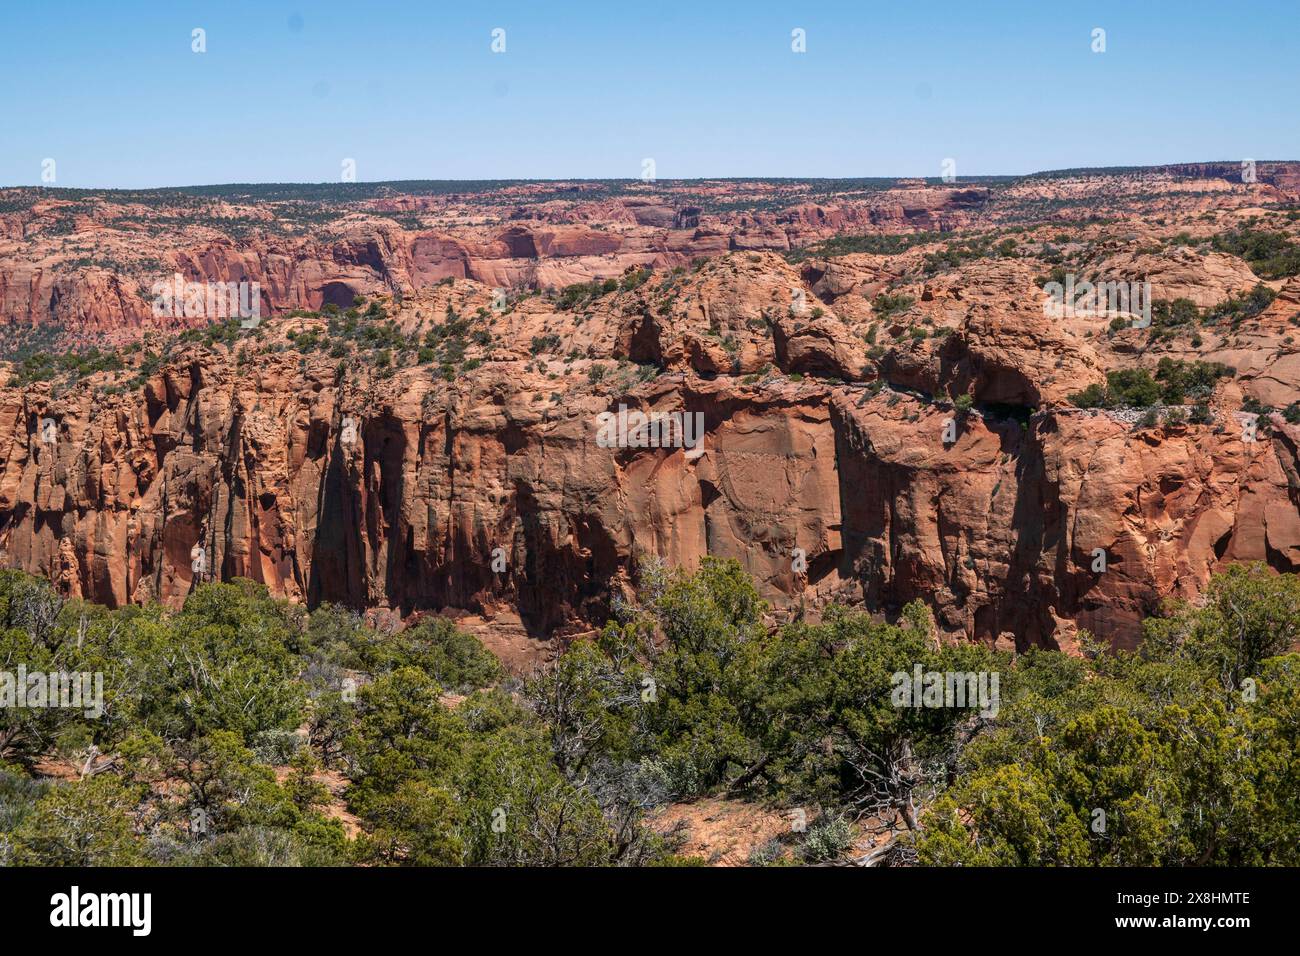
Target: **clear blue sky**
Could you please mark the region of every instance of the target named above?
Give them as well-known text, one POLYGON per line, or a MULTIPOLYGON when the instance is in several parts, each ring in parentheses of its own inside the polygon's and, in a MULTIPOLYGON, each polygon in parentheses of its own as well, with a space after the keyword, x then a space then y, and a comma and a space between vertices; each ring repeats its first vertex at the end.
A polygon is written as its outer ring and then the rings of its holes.
POLYGON ((1114 2, 894 0, 845 2, 524 2, 243 2, 76 2, 7 0, 0 8, 0 185, 39 184, 42 159, 55 158, 59 186, 136 187, 236 182, 337 182, 343 158, 356 159, 357 179, 637 177, 644 157, 655 158, 658 177, 939 175, 943 158, 955 158, 958 175, 1010 174, 1065 167, 1249 158, 1300 159, 1300 1, 1125 0, 1114 2), (206 29, 207 53, 191 53, 191 29, 206 29), (506 29, 506 53, 491 53, 491 30, 506 29), (1106 53, 1090 51, 1094 27, 1106 29, 1106 53), (807 53, 792 53, 790 33, 806 30, 807 53))

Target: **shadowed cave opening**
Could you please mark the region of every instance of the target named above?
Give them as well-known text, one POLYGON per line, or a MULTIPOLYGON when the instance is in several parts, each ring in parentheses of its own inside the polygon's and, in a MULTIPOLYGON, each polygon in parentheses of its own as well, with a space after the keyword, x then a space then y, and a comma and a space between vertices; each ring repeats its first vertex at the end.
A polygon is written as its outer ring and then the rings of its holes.
POLYGON ((323 285, 321 292, 322 298, 321 307, 332 305, 343 309, 352 308, 357 292, 345 282, 333 281, 323 285))

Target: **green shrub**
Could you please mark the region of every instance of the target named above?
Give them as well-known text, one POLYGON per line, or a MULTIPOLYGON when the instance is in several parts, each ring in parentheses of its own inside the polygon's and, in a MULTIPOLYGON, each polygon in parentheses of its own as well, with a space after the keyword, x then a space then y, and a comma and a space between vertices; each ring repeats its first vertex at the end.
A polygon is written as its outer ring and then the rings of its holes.
POLYGON ((1235 255, 1245 260, 1256 274, 1266 279, 1278 279, 1300 274, 1300 247, 1282 232, 1244 228, 1214 237, 1212 245, 1215 249, 1235 255))
POLYGON ((907 311, 914 303, 913 297, 901 294, 895 295, 880 293, 872 301, 872 308, 877 317, 882 321, 888 321, 893 316, 907 311))
POLYGON ((839 858, 852 846, 855 834, 852 824, 839 816, 817 822, 809 829, 804 840, 799 849, 801 857, 808 862, 830 862, 839 858))
POLYGON ((1209 310, 1206 320, 1213 323, 1228 321, 1235 327, 1244 321, 1255 317, 1264 311, 1276 297, 1276 292, 1261 283, 1246 293, 1232 297, 1209 310))

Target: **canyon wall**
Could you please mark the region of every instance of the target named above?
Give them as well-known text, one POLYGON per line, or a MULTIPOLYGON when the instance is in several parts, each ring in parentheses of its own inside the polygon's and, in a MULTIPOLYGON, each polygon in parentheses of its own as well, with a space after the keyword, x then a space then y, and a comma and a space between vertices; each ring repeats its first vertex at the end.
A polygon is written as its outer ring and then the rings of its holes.
MULTIPOLYGON (((904 184, 848 199, 708 214, 699 206, 650 196, 523 202, 530 189, 549 197, 558 186, 504 186, 484 220, 412 230, 371 213, 466 218, 464 197, 394 196, 304 235, 219 238, 205 218, 160 241, 127 227, 126 205, 97 200, 75 228, 128 258, 210 281, 259 281, 268 316, 255 330, 214 329, 122 351, 123 368, 67 371, 0 365, 0 564, 49 577, 65 594, 104 604, 181 603, 200 581, 246 576, 311 607, 327 601, 406 620, 424 613, 453 613, 507 661, 523 665, 603 623, 652 559, 691 569, 707 554, 740 560, 780 618, 816 613, 835 600, 890 615, 915 598, 929 603, 944 634, 1007 646, 1077 647, 1082 628, 1117 646, 1133 646, 1142 620, 1170 597, 1194 599, 1214 572, 1235 561, 1263 561, 1280 572, 1300 569, 1300 395, 1300 278, 1261 279, 1246 261, 1215 246, 1214 237, 1253 222, 1289 181, 1294 165, 1261 167, 1265 185, 1229 185, 1226 164, 1203 164, 1177 172, 1020 181, 1001 190, 904 184), (1161 329, 1047 313, 1042 286, 1053 269, 1148 283, 1156 300, 1186 299, 1197 320, 1161 329), (1082 390, 1107 388, 1108 372, 1152 370, 1164 361, 1216 372, 1201 393, 1159 413, 1076 408, 1082 390), (698 447, 609 447, 598 439, 598 415, 623 408, 701 416, 703 437, 698 447), (986 212, 1000 223, 1040 215, 1045 221, 969 239, 876 243, 918 229, 945 229, 986 212), (791 243, 861 229, 857 247, 783 257, 791 243), (1143 215, 1079 218, 1079 201, 1100 210, 1115 182, 1143 215), (1271 298, 1249 314, 1215 318, 1211 310, 1262 287, 1271 298), (593 278, 616 280, 560 295, 546 289, 593 278)), ((6 327, 59 328, 96 341, 140 343, 142 290, 130 270, 85 264, 36 227, 52 214, 39 203, 1 218, 0 299, 6 327)), ((1284 206, 1271 222, 1294 229, 1284 206)))
POLYGON ((1236 432, 1182 424, 1138 431, 1104 413, 1061 409, 1037 413, 1026 423, 985 417, 855 385, 663 375, 617 399, 648 410, 700 412, 706 425, 701 453, 683 448, 604 448, 596 441, 596 415, 616 407, 576 370, 558 383, 505 363, 449 384, 407 374, 379 389, 339 383, 333 363, 283 356, 253 364, 179 362, 154 374, 138 392, 99 402, 86 395, 0 389, 0 561, 52 578, 65 593, 112 606, 155 600, 178 606, 200 579, 249 577, 294 600, 413 612, 450 609, 517 624, 508 658, 540 652, 541 638, 583 631, 602 622, 646 556, 691 568, 706 554, 738 558, 783 615, 839 599, 889 613, 915 597, 930 602, 944 631, 984 641, 1071 646, 1079 626, 1125 646, 1136 639, 1139 619, 1168 595, 1190 596, 1228 560, 1263 560, 1284 571, 1300 567, 1297 429, 1280 422, 1270 438, 1246 444, 1236 432), (57 421, 57 440, 42 442, 41 421, 57 421), (204 548, 205 567, 193 570, 195 547, 204 548), (1105 572, 1094 571, 1097 548, 1107 556, 1105 572), (806 570, 796 571, 795 548, 806 554, 806 570))

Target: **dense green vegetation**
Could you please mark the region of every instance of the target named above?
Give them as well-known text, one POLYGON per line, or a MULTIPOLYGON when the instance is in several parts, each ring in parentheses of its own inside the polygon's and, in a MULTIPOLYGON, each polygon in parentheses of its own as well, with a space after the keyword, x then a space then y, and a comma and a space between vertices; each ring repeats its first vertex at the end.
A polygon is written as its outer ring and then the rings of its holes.
POLYGON ((652 271, 647 268, 634 268, 625 273, 621 278, 596 279, 589 282, 572 284, 560 289, 555 299, 556 307, 562 311, 578 310, 587 307, 597 300, 612 293, 633 291, 641 286, 649 279, 652 271))
POLYGON ((1177 605, 1145 623, 1145 640, 1137 653, 1110 653, 1089 644, 1083 658, 1040 649, 1016 657, 978 645, 939 642, 923 605, 909 605, 893 625, 838 607, 820 621, 768 628, 757 592, 737 563, 708 559, 694 575, 644 567, 638 604, 621 606, 597 639, 577 642, 554 664, 525 679, 508 677, 477 641, 438 617, 399 631, 376 631, 351 611, 327 605, 312 612, 274 599, 249 581, 202 585, 174 614, 155 607, 110 610, 59 598, 46 583, 17 572, 0 572, 0 656, 6 670, 102 672, 103 714, 56 708, 0 708, 0 862, 11 864, 235 865, 634 865, 686 863, 646 816, 661 805, 712 794, 807 810, 810 825, 754 852, 755 864, 838 859, 868 829, 891 835, 878 862, 946 864, 1296 864, 1300 857, 1300 655, 1287 653, 1300 636, 1300 580, 1240 566, 1214 580, 1203 606, 1177 605), (895 675, 922 670, 1001 675, 997 707, 899 707, 895 675), (72 769, 65 780, 47 775, 51 760, 72 769))
POLYGON ((898 294, 879 293, 872 301, 873 314, 882 321, 889 321, 893 316, 901 314, 911 308, 914 303, 914 297, 898 294))
POLYGON ((832 257, 862 253, 889 255, 896 255, 916 246, 937 242, 942 234, 931 232, 853 235, 839 235, 806 247, 794 249, 784 255, 789 261, 800 262, 812 256, 832 257))
POLYGON ((55 355, 42 351, 29 354, 18 363, 12 381, 16 385, 24 385, 39 381, 48 381, 65 372, 75 378, 103 371, 118 371, 126 367, 121 357, 112 352, 103 352, 94 346, 82 351, 70 351, 55 355))
POLYGON ((1160 360, 1154 376, 1146 369, 1124 369, 1107 372, 1107 385, 1093 384, 1068 398, 1078 408, 1144 408, 1161 404, 1178 405, 1190 400, 1200 402, 1208 399, 1218 378, 1233 376, 1233 370, 1222 363, 1188 362, 1165 357, 1160 360))
POLYGON ((1177 606, 1166 616, 1145 621, 1143 646, 1136 654, 1100 655, 1085 661, 1039 652, 1022 657, 1012 675, 1016 686, 994 729, 966 749, 959 782, 934 803, 918 845, 922 863, 953 865, 1294 865, 1300 854, 1300 655, 1287 652, 1300 637, 1300 590, 1293 576, 1274 577, 1259 568, 1236 567, 1213 583, 1203 607, 1177 606))
POLYGON ((1261 283, 1246 292, 1228 299, 1207 311, 1206 322, 1213 323, 1228 321, 1235 329, 1241 322, 1255 317, 1264 311, 1276 297, 1276 293, 1261 283))
POLYGON ((1295 244, 1284 232, 1247 228, 1243 228, 1214 237, 1213 246, 1216 250, 1235 255, 1245 260, 1256 274, 1265 279, 1278 279, 1300 274, 1300 245, 1295 244))
POLYGON ((1000 239, 995 235, 985 235, 968 239, 951 241, 941 250, 925 254, 923 261, 922 270, 925 275, 932 275, 950 269, 959 267, 967 262, 987 258, 1003 258, 1015 255, 1015 240, 1009 237, 1000 239))

